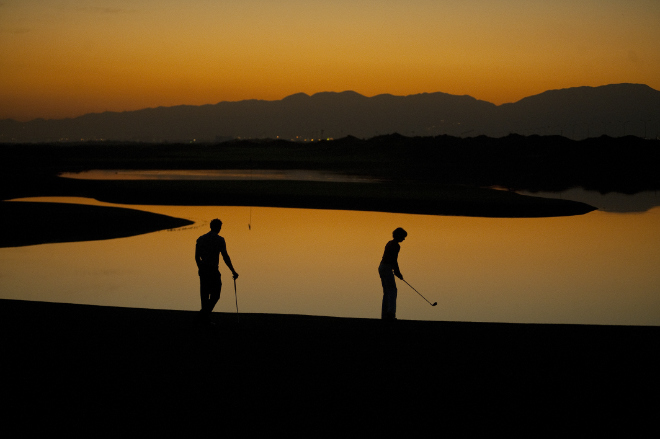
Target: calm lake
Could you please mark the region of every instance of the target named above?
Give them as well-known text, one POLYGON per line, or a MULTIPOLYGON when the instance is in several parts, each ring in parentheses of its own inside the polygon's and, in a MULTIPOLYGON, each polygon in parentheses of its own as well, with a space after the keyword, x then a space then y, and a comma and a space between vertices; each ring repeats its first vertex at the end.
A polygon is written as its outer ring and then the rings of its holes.
MULTIPOLYGON (((195 221, 194 226, 113 240, 41 245, 0 249, 0 298, 162 309, 199 310, 198 280, 194 256, 195 238, 208 231, 209 220, 218 217, 224 222, 221 234, 226 238, 230 255, 240 276, 237 282, 239 312, 244 313, 272 313, 379 318, 382 292, 377 270, 384 246, 396 226, 409 231, 398 259, 405 279, 437 307, 431 307, 403 282, 399 282, 398 317, 402 319, 460 321, 637 325, 660 325, 660 209, 657 194, 643 195, 656 200, 632 213, 598 211, 575 217, 516 219, 452 217, 346 211, 220 206, 146 206, 118 205, 77 198, 49 198, 29 199, 136 208, 195 221)), ((221 264, 224 286, 216 311, 236 313, 233 285, 228 268, 221 264)))

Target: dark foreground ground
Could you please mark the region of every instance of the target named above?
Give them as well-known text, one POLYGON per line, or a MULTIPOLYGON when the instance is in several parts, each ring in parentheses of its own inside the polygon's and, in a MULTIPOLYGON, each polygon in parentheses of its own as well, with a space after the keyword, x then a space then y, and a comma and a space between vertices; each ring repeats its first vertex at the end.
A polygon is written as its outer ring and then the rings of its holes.
POLYGON ((387 327, 378 320, 282 315, 250 314, 214 314, 217 324, 213 329, 198 327, 194 312, 136 309, 0 300, 3 394, 5 405, 3 428, 19 427, 23 434, 37 430, 52 435, 60 432, 96 437, 158 437, 247 436, 372 437, 469 436, 491 436, 499 431, 508 437, 589 436, 604 433, 635 438, 638 431, 657 433, 658 393, 660 386, 656 357, 660 343, 660 327, 640 327, 504 324, 401 321, 387 327))

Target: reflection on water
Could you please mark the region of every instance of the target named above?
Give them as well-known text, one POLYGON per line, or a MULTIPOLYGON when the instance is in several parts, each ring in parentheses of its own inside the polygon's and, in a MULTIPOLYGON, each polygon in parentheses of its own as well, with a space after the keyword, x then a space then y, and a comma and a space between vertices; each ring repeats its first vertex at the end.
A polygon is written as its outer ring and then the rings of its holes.
POLYGON ((595 191, 590 191, 580 188, 575 188, 560 192, 537 192, 519 191, 519 194, 550 198, 558 198, 586 203, 603 211, 610 212, 630 213, 635 212, 645 212, 655 207, 660 207, 660 192, 656 191, 645 191, 631 195, 613 192, 605 194, 595 191))
MULTIPOLYGON (((382 291, 377 269, 384 246, 395 227, 402 226, 408 231, 399 259, 403 275, 419 292, 439 306, 431 307, 404 283, 399 283, 398 315, 400 319, 472 321, 644 325, 660 325, 660 207, 636 215, 614 214, 599 211, 572 217, 518 219, 450 217, 363 212, 267 208, 253 208, 250 231, 248 207, 139 206, 140 209, 192 220, 197 224, 187 228, 113 240, 0 249, 0 297, 6 298, 134 307, 192 310, 199 309, 198 280, 194 257, 194 240, 208 230, 208 220, 217 217, 224 221, 222 232, 236 270, 242 275, 237 281, 239 310, 248 313, 280 313, 379 318, 382 291)), ((225 285, 216 311, 236 312, 229 270, 221 264, 225 285)), ((88 200, 92 204, 111 205, 88 200)))
POLYGON ((77 179, 96 180, 285 180, 308 181, 362 183, 377 182, 378 180, 373 178, 347 175, 324 171, 306 170, 91 170, 77 173, 70 172, 60 173, 60 177, 77 179))

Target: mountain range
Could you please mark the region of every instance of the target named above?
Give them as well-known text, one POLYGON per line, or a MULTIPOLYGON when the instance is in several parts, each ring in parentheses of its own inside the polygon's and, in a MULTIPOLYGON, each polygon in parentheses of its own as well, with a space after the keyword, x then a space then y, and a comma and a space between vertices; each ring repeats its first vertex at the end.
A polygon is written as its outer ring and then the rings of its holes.
POLYGON ((603 136, 619 137, 629 135, 656 139, 660 134, 660 92, 644 84, 612 84, 596 87, 579 87, 548 91, 511 103, 497 105, 468 96, 453 95, 439 92, 400 96, 384 94, 368 98, 353 91, 317 93, 311 96, 303 93, 295 94, 276 101, 252 100, 219 103, 212 105, 162 107, 123 112, 93 113, 74 118, 19 122, 9 119, 0 121, 0 143, 104 140, 152 142, 217 142, 239 138, 266 138, 304 141, 351 136, 365 138, 394 133, 410 136, 427 136, 448 135, 460 137, 474 137, 478 136, 501 137, 513 133, 524 135, 560 135, 574 139, 603 136))

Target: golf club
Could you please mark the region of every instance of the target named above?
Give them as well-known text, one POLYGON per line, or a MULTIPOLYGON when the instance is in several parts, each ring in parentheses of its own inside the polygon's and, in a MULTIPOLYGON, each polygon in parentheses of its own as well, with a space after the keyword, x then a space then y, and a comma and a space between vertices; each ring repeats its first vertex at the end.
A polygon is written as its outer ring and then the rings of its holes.
POLYGON ((237 297, 236 280, 234 277, 233 281, 234 280, 235 298, 236 304, 237 322, 238 323, 240 323, 240 319, 238 310, 237 297))
POLYGON ((432 303, 429 301, 411 285, 406 281, 404 279, 400 279, 402 280, 411 288, 432 306, 436 306, 437 304, 437 302, 432 303))

